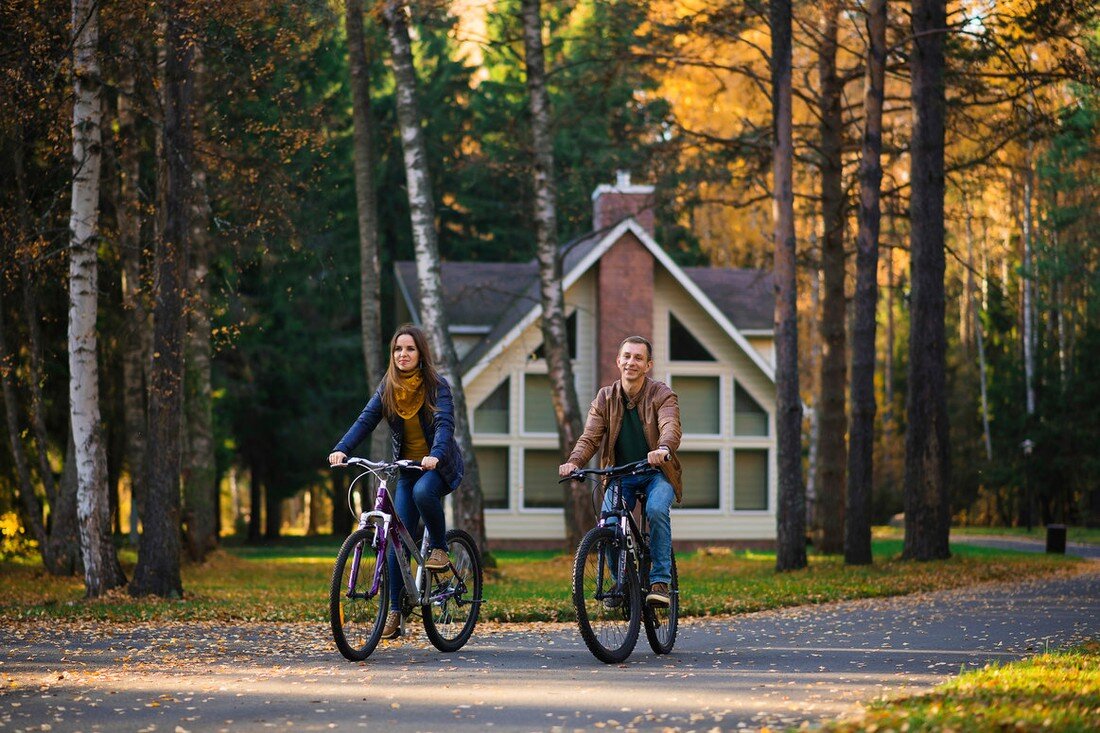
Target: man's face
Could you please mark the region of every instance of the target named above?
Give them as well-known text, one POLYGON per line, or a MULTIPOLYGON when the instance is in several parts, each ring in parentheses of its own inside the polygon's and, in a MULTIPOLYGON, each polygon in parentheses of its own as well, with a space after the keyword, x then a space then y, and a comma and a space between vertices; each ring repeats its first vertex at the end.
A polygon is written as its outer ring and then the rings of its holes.
POLYGON ((628 342, 623 344, 618 356, 617 365, 624 383, 633 383, 639 381, 646 376, 652 367, 652 362, 648 356, 647 349, 644 344, 628 342))

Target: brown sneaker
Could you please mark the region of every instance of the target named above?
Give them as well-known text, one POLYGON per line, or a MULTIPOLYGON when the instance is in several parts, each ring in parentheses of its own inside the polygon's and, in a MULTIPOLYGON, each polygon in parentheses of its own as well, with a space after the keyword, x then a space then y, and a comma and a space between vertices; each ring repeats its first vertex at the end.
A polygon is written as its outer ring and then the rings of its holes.
POLYGON ((660 607, 668 607, 670 603, 669 588, 667 583, 656 582, 652 584, 649 592, 646 598, 646 602, 651 606, 660 607))
POLYGON ((431 552, 425 562, 424 566, 428 571, 435 572, 443 571, 448 569, 450 562, 447 552, 443 549, 435 548, 431 552))
POLYGON ((390 611, 387 615, 381 638, 386 639, 391 639, 396 638, 400 635, 401 615, 399 611, 390 611))

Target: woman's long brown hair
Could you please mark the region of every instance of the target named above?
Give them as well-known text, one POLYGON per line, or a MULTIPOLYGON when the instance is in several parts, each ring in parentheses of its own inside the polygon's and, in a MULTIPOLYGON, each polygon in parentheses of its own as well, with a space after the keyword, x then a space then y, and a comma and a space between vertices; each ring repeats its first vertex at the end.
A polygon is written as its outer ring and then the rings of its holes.
POLYGON ((393 356, 398 338, 403 335, 411 336, 419 353, 418 369, 422 375, 424 394, 424 405, 433 413, 437 411, 435 401, 440 378, 435 369, 427 339, 423 331, 412 324, 404 324, 396 329, 390 343, 390 356, 382 396, 384 414, 389 418, 397 414, 395 387, 405 385, 401 370, 397 368, 393 356))

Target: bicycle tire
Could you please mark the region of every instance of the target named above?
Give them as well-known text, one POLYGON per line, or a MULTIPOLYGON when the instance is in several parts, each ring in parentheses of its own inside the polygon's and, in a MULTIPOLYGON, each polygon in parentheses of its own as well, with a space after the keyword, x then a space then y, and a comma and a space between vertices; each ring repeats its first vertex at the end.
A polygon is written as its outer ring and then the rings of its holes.
POLYGON ((427 637, 436 648, 444 652, 453 652, 463 647, 471 636, 478 619, 482 594, 482 571, 480 555, 473 537, 463 530, 453 529, 446 533, 447 548, 451 559, 450 573, 445 574, 427 574, 432 583, 429 602, 422 607, 422 620, 427 637))
POLYGON ((388 608, 389 583, 386 562, 382 563, 379 591, 372 597, 365 597, 372 584, 379 553, 372 545, 376 531, 375 527, 369 526, 352 533, 344 542, 338 554, 330 582, 330 622, 336 647, 344 657, 352 661, 361 661, 367 658, 377 646, 381 637, 388 608), (361 544, 363 548, 355 587, 350 595, 347 590, 356 546, 361 544))
POLYGON ((572 598, 579 629, 586 646, 597 659, 609 664, 621 663, 631 654, 638 639, 641 613, 641 597, 632 557, 628 554, 623 592, 617 596, 605 593, 608 585, 614 586, 610 567, 617 567, 615 556, 621 551, 619 538, 614 529, 597 527, 587 533, 578 547, 574 561, 572 598))
POLYGON ((678 629, 678 575, 674 550, 671 554, 671 579, 669 583, 669 592, 670 602, 667 608, 654 607, 646 603, 643 609, 643 618, 647 639, 652 650, 658 654, 667 654, 671 652, 674 645, 678 629))

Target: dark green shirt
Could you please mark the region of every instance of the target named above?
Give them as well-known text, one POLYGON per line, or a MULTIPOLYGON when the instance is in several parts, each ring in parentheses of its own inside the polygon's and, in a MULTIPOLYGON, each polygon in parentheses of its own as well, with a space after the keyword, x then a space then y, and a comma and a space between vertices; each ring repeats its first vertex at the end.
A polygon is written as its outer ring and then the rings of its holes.
POLYGON ((646 459, 649 450, 640 418, 636 407, 624 410, 622 424, 615 445, 615 459, 616 465, 622 465, 639 461, 646 459))

